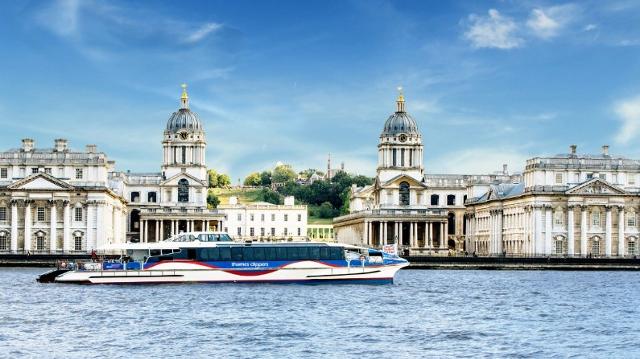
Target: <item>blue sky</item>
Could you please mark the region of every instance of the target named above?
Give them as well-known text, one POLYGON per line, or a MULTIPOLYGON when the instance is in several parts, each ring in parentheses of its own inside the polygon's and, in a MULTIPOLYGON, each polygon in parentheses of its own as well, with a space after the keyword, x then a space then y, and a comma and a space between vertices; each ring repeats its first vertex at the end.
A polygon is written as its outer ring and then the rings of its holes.
POLYGON ((208 135, 207 165, 231 174, 235 181, 252 171, 271 168, 278 160, 299 168, 324 168, 329 151, 335 163, 344 162, 349 171, 371 175, 375 173, 376 146, 384 121, 395 108, 396 86, 404 86, 407 107, 422 130, 427 173, 483 173, 500 169, 503 162, 520 171, 527 157, 566 152, 570 144, 577 143, 579 152, 598 153, 602 144, 610 144, 612 153, 640 159, 640 1, 588 1, 574 2, 503 1, 487 2, 397 1, 178 1, 130 2, 113 1, 3 2, 3 20, 0 24, 0 142, 4 148, 18 147, 20 138, 33 137, 39 147, 51 147, 54 138, 65 136, 76 149, 93 142, 116 161, 118 170, 158 171, 161 159, 161 134, 169 116, 179 105, 180 83, 187 82, 193 110, 199 113, 208 135))

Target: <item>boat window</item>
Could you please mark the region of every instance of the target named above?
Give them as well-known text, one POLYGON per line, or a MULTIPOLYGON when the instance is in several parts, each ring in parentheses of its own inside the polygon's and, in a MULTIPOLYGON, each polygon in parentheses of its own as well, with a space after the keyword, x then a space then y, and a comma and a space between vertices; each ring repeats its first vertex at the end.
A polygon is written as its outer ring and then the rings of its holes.
POLYGON ((330 259, 333 260, 337 260, 344 259, 344 252, 342 248, 340 247, 330 247, 330 259))
POLYGON ((228 261, 231 260, 231 248, 229 247, 221 247, 220 249, 219 247, 219 252, 220 260, 224 261, 228 261))
POLYGON ((286 258, 289 260, 296 260, 300 259, 299 256, 299 252, 297 247, 288 247, 287 250, 287 254, 286 258))
POLYGON ((170 255, 164 255, 157 257, 158 259, 158 261, 172 261, 173 259, 174 258, 170 255))
POLYGON ((300 247, 299 250, 299 259, 304 260, 308 259, 309 257, 309 248, 307 247, 300 247))
POLYGON ((216 234, 208 234, 208 241, 211 242, 215 242, 219 240, 218 235, 216 234))
POLYGON ((173 250, 171 249, 162 249, 161 252, 162 255, 171 254, 173 253, 173 250))
POLYGON ((319 260, 320 258, 320 248, 316 246, 309 248, 309 259, 314 260, 319 260))
POLYGON ((198 235, 198 241, 204 242, 208 241, 207 236, 206 234, 202 234, 198 235))
POLYGON ((241 247, 232 247, 231 250, 231 260, 236 261, 242 261, 243 259, 243 248, 241 247))
POLYGON ((255 247, 254 250, 254 259, 252 260, 259 261, 264 261, 265 259, 265 248, 263 247, 255 247))
POLYGON ((198 260, 200 260, 204 261, 209 260, 208 248, 202 248, 198 250, 198 260))
POLYGON ((208 248, 208 259, 212 261, 218 261, 220 258, 219 252, 219 248, 208 248))
POLYGON ((193 235, 188 235, 188 238, 185 240, 192 242, 198 239, 193 235))
POLYGON ((321 247, 320 250, 320 258, 323 259, 329 259, 330 257, 329 253, 330 255, 329 247, 321 247))
POLYGON ((220 234, 219 241, 232 241, 232 239, 230 238, 228 234, 220 234))
POLYGON ((249 261, 254 260, 254 248, 250 247, 243 247, 242 250, 242 258, 241 260, 249 261))
POLYGON ((161 254, 161 250, 157 249, 151 249, 150 252, 150 256, 157 256, 161 254))
POLYGON ((287 247, 278 247, 276 248, 277 252, 277 256, 278 260, 286 260, 289 258, 287 254, 288 252, 287 247))
MULTIPOLYGON (((265 250, 265 259, 270 261, 274 261, 279 259, 282 260, 283 258, 277 256, 277 248, 273 247, 266 247, 265 250)), ((286 250, 285 253, 286 255, 286 250)))

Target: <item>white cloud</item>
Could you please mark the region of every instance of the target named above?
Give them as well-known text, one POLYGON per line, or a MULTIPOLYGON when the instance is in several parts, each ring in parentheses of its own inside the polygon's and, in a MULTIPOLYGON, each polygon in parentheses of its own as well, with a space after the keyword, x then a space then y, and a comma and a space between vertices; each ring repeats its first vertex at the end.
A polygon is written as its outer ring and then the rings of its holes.
POLYGON ((215 23, 208 23, 203 25, 195 31, 190 34, 185 40, 188 43, 195 43, 200 41, 213 32, 221 28, 222 25, 215 23))
POLYGON ((526 24, 535 36, 545 39, 548 39, 557 36, 566 25, 573 21, 579 10, 574 4, 566 4, 564 5, 554 6, 546 8, 541 8, 533 9, 526 24))
POLYGON ((80 4, 78 0, 60 0, 51 3, 39 13, 36 18, 39 24, 60 36, 67 37, 76 34, 78 30, 78 16, 80 4))
POLYGON ((586 25, 583 29, 583 31, 587 31, 585 32, 596 30, 598 26, 595 24, 590 24, 586 25))
POLYGON ((615 113, 618 115, 619 119, 622 123, 622 126, 619 130, 615 138, 616 141, 621 144, 626 144, 633 139, 640 135, 640 95, 633 98, 623 100, 615 104, 614 109, 615 113))
POLYGON ((472 13, 469 17, 470 25, 468 31, 464 33, 465 38, 471 41, 472 45, 477 48, 488 48, 509 49, 519 47, 524 43, 523 39, 517 36, 518 26, 511 18, 502 16, 496 9, 489 9, 487 17, 479 16, 472 13))

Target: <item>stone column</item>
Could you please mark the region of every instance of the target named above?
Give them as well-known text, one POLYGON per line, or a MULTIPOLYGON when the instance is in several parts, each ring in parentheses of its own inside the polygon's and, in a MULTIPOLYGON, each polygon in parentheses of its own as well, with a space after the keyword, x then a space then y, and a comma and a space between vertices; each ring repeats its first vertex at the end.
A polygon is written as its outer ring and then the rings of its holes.
POLYGON ((445 223, 446 222, 440 222, 440 238, 440 249, 446 249, 447 235, 447 229, 445 223))
POLYGON ((620 256, 624 256, 625 254, 625 238, 624 234, 625 230, 625 213, 624 206, 619 206, 618 209, 619 218, 618 221, 618 255, 620 256))
POLYGON ((496 228, 497 232, 496 233, 496 238, 497 252, 500 256, 503 252, 503 219, 502 210, 496 210, 496 228))
POLYGON ((91 249, 96 249, 100 248, 104 246, 106 241, 105 238, 106 232, 104 226, 105 209, 106 203, 101 201, 96 203, 96 235, 94 245, 91 249))
POLYGON ((495 245, 496 239, 495 213, 494 210, 490 210, 489 213, 489 219, 488 217, 489 225, 489 255, 494 255, 497 253, 496 244, 495 245))
POLYGON ((161 241, 165 239, 164 230, 164 220, 161 219, 158 221, 159 225, 159 241, 161 241))
POLYGON ((568 240, 567 252, 568 256, 574 256, 575 252, 574 248, 575 240, 574 236, 575 232, 574 228, 575 206, 571 205, 572 206, 568 206, 567 230, 567 242, 568 240))
POLYGON ((610 257, 612 253, 612 235, 611 206, 606 206, 605 239, 605 255, 606 257, 610 257))
POLYGON ((71 240, 71 210, 69 201, 64 201, 63 218, 63 252, 70 252, 73 248, 71 240))
POLYGON ((140 238, 139 242, 142 243, 146 242, 146 220, 141 219, 140 222, 140 238))
POLYGON ((367 246, 369 246, 370 245, 369 240, 369 221, 365 220, 364 219, 363 226, 363 232, 362 243, 367 246))
POLYGON ((545 228, 544 251, 544 255, 551 255, 552 241, 552 231, 553 211, 550 206, 545 206, 545 228))
POLYGON ((403 242, 403 222, 399 222, 399 224, 398 228, 399 232, 397 237, 394 241, 394 242, 399 248, 402 244, 403 242))
POLYGON ((379 224, 379 230, 378 241, 378 245, 381 246, 383 245, 383 228, 384 226, 382 221, 380 221, 379 224))
POLYGON ((10 248, 12 252, 17 252, 18 248, 18 216, 17 201, 12 199, 11 204, 11 241, 10 248))
POLYGON ((24 218, 25 222, 24 225, 24 247, 23 247, 25 251, 29 250, 30 252, 31 248, 31 201, 27 200, 25 202, 25 214, 24 218))
POLYGON ((542 228, 542 219, 541 206, 538 205, 534 207, 534 225, 535 229, 534 236, 534 241, 535 255, 540 255, 544 253, 543 247, 542 228))
POLYGON ((55 201, 51 201, 50 214, 50 251, 53 253, 57 251, 57 209, 55 201))
POLYGON ((386 221, 384 221, 383 228, 383 245, 387 245, 388 243, 388 222, 386 221))
POLYGON ((429 229, 428 246, 429 248, 433 248, 434 245, 433 240, 433 222, 429 222, 429 229))
POLYGON ((160 240, 160 227, 159 225, 160 221, 158 220, 154 220, 154 230, 155 234, 154 240, 155 242, 159 242, 160 240))
POLYGON ((424 237, 423 235, 424 240, 423 243, 423 247, 429 247, 428 242, 428 232, 429 222, 424 222, 424 237))
POLYGON ((581 205, 581 225, 580 248, 580 255, 584 258, 587 254, 587 235, 588 225, 587 206, 583 205, 582 207, 581 205))

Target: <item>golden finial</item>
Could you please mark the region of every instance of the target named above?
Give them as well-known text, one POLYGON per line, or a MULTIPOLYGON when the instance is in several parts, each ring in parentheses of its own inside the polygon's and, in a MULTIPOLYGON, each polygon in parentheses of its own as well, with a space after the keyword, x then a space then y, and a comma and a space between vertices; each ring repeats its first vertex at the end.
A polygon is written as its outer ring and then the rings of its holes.
POLYGON ((181 108, 188 108, 189 106, 189 99, 186 88, 187 88, 187 86, 184 82, 181 86, 182 87, 181 104, 181 108))
POLYGON ((404 106, 404 102, 405 102, 403 94, 403 88, 400 86, 397 88, 399 93, 396 103, 397 103, 397 112, 403 112, 405 111, 404 106))

